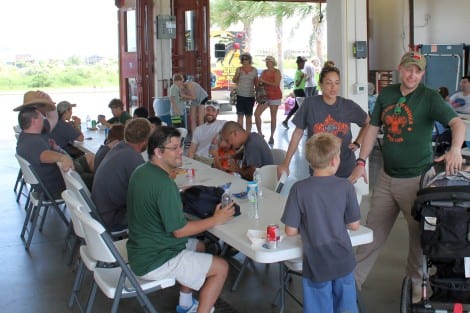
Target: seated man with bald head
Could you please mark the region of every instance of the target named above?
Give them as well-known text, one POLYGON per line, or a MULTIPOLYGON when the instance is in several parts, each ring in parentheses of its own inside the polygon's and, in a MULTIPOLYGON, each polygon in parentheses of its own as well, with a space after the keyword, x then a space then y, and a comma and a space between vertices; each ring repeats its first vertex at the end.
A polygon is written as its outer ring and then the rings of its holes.
POLYGON ((223 140, 227 141, 233 148, 238 150, 243 147, 244 151, 243 158, 240 165, 233 160, 231 160, 230 171, 239 173, 244 179, 253 180, 253 174, 256 169, 266 165, 274 165, 272 153, 270 148, 262 136, 256 133, 250 133, 244 129, 241 125, 232 121, 230 121, 225 123, 220 133, 223 140))

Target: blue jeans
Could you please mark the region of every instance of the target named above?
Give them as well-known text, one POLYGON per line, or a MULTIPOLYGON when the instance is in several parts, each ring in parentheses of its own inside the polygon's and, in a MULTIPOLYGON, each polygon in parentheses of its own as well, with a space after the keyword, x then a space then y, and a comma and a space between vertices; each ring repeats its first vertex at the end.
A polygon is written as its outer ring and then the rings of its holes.
POLYGON ((313 87, 305 87, 305 93, 306 97, 308 97, 313 96, 318 94, 317 87, 315 86, 313 87))
POLYGON ((303 313, 357 313, 356 292, 355 282, 353 272, 347 275, 331 281, 319 282, 314 282, 306 278, 302 278, 304 304, 303 305, 303 313))

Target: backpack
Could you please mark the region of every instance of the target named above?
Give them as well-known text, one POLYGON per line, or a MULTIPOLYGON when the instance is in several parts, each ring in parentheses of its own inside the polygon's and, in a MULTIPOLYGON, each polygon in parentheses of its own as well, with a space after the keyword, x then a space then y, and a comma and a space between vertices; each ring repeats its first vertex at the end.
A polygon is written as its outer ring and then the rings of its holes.
MULTIPOLYGON (((220 203, 222 194, 224 193, 224 189, 218 187, 199 185, 195 185, 181 192, 181 196, 183 204, 183 211, 188 214, 201 218, 209 217, 213 215, 216 205, 220 203)), ((234 216, 237 216, 241 214, 239 205, 235 204, 235 212, 234 216)))

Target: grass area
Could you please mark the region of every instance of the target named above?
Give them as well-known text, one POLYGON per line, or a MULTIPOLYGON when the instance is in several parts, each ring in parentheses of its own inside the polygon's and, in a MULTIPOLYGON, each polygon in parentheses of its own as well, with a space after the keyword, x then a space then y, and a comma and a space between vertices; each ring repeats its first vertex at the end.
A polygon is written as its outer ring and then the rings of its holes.
POLYGON ((0 65, 0 91, 10 91, 41 88, 54 88, 61 89, 82 87, 85 88, 98 88, 115 87, 119 86, 119 75, 117 62, 101 62, 93 64, 75 63, 71 64, 55 62, 40 62, 36 63, 8 64, 0 65))

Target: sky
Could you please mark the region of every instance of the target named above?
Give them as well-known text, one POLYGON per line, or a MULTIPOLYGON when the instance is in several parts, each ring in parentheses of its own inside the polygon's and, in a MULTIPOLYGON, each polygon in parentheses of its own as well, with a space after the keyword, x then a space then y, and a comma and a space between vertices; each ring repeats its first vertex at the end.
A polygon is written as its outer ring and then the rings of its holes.
POLYGON ((2 2, 2 8, 0 12, 0 59, 10 58, 16 54, 30 54, 36 59, 59 58, 66 58, 73 55, 87 56, 96 54, 107 57, 117 57, 118 50, 117 19, 117 9, 114 4, 114 0, 10 0, 2 2))

